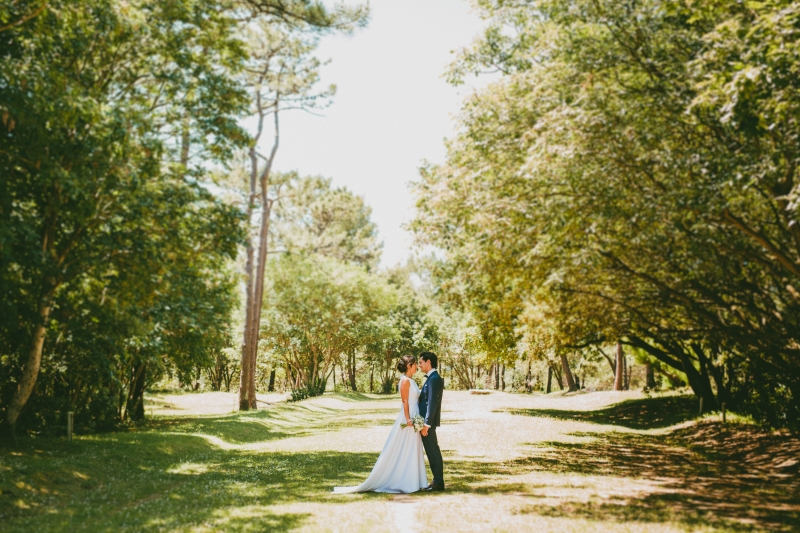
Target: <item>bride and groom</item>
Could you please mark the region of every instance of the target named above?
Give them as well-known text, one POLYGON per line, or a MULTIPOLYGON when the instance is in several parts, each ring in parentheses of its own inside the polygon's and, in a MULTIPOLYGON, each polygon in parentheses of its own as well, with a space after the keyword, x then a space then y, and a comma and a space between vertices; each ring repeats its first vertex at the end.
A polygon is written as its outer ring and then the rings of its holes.
POLYGON ((398 371, 403 374, 399 383, 402 406, 380 455, 367 479, 357 487, 334 487, 334 493, 374 492, 397 493, 410 493, 420 491, 444 491, 442 455, 437 440, 436 429, 440 424, 441 403, 444 387, 444 381, 436 370, 438 365, 437 356, 430 352, 423 352, 420 356, 419 369, 426 374, 427 379, 421 391, 412 377, 418 369, 417 360, 411 355, 402 356, 397 365, 398 371), (423 447, 428 459, 434 480, 428 484, 423 454, 423 447), (413 428, 413 418, 420 414, 424 419, 424 425, 418 433, 413 428))

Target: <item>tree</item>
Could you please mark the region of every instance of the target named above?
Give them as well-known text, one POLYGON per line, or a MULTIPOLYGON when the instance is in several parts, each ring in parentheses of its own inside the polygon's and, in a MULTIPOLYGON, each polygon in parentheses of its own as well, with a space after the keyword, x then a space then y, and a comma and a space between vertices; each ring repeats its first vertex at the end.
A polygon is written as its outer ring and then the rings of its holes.
POLYGON ((414 224, 423 241, 445 249, 449 262, 468 273, 463 283, 483 286, 482 275, 501 287, 513 287, 523 302, 529 294, 552 310, 558 339, 565 346, 586 346, 616 341, 644 350, 660 363, 685 374, 691 388, 709 404, 732 402, 778 425, 795 422, 800 414, 797 339, 800 311, 794 289, 799 251, 796 237, 795 114, 794 98, 797 38, 789 28, 797 8, 789 2, 767 2, 752 10, 743 6, 652 1, 632 3, 575 0, 570 2, 482 3, 491 24, 483 39, 462 55, 450 74, 456 82, 466 73, 497 66, 506 77, 466 102, 461 116, 462 133, 450 143, 447 163, 425 169, 417 186, 419 217, 414 224))
POLYGON ((256 6, 275 14, 285 23, 283 27, 276 25, 274 19, 260 19, 250 24, 250 56, 246 71, 247 84, 252 94, 253 115, 257 118, 256 130, 249 147, 249 194, 246 213, 248 227, 252 222, 255 212, 259 210, 259 220, 256 246, 250 238, 246 246, 246 296, 240 379, 239 404, 241 410, 256 409, 256 364, 260 317, 268 250, 270 217, 275 198, 269 197, 272 165, 278 149, 280 137, 279 111, 291 109, 311 109, 325 104, 334 91, 333 87, 321 92, 313 91, 318 79, 319 60, 310 55, 316 49, 318 32, 332 30, 351 31, 354 24, 365 21, 366 13, 359 10, 328 14, 323 5, 298 2, 283 10, 282 4, 265 2, 256 6), (272 116, 274 131, 273 143, 268 155, 259 153, 259 144, 264 133, 265 121, 272 116))
POLYGON ((624 371, 624 362, 625 356, 622 343, 618 341, 616 345, 614 370, 615 374, 614 385, 614 391, 620 391, 625 389, 624 382, 625 382, 624 371))
POLYGON ((128 252, 125 238, 139 211, 162 186, 190 187, 203 159, 223 159, 244 138, 235 121, 245 100, 231 74, 242 58, 241 47, 233 35, 236 21, 214 1, 201 4, 145 2, 132 6, 99 0, 80 3, 49 2, 46 10, 23 23, 4 30, 0 53, 0 116, 5 132, 0 143, 4 182, 2 276, 11 318, 4 328, 4 344, 17 362, 13 368, 15 391, 6 403, 5 417, 12 430, 37 381, 53 310, 88 276, 97 277, 113 258, 128 252), (180 156, 180 143, 194 142, 198 167, 180 156))
POLYGON ((265 320, 262 326, 262 335, 271 350, 280 356, 286 365, 292 388, 310 396, 322 394, 332 371, 342 354, 349 354, 375 342, 375 332, 381 329, 374 323, 387 313, 394 301, 395 295, 389 286, 379 278, 370 274, 360 267, 322 256, 307 256, 292 254, 278 258, 268 277, 270 291, 265 306, 265 320))
POLYGON ((288 173, 279 180, 286 183, 283 193, 283 198, 276 206, 274 213, 272 248, 279 253, 309 253, 318 254, 365 266, 370 271, 376 270, 383 244, 378 241, 377 226, 371 219, 371 208, 365 204, 364 199, 341 187, 332 189, 332 179, 320 177, 301 177, 295 173, 288 173))

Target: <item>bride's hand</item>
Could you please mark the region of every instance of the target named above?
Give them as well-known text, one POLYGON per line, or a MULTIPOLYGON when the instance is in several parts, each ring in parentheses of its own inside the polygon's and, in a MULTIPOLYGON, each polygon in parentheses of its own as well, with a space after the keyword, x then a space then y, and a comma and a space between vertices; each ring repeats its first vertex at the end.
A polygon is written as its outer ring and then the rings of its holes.
POLYGON ((414 423, 410 420, 407 420, 407 426, 412 426, 413 424, 414 423))

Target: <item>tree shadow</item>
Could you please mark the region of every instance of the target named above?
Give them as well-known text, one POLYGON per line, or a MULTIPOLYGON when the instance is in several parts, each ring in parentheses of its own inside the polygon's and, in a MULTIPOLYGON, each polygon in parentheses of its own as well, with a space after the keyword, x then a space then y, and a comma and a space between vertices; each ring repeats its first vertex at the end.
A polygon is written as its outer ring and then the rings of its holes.
POLYGON ((171 431, 177 433, 210 435, 219 438, 230 444, 243 444, 272 441, 292 437, 304 437, 342 429, 357 429, 380 425, 391 425, 394 421, 382 419, 389 411, 388 409, 359 410, 353 414, 337 409, 315 406, 313 409, 302 405, 289 405, 277 410, 262 410, 224 415, 211 415, 191 417, 169 417, 153 419, 142 425, 139 430, 171 431))
POLYGON ((85 531, 169 531, 210 524, 212 529, 230 531, 287 531, 304 525, 312 514, 304 512, 276 512, 274 506, 291 503, 342 504, 341 499, 331 494, 333 486, 359 483, 367 476, 378 454, 335 452, 262 453, 219 450, 199 436, 144 432, 116 434, 111 438, 83 439, 71 443, 52 439, 22 442, 17 451, 9 449, 0 452, 0 521, 3 531, 62 531, 80 526, 85 531))
POLYGON ((503 411, 520 415, 582 421, 599 424, 610 425, 616 425, 633 429, 651 429, 668 427, 695 418, 698 413, 697 399, 693 396, 664 396, 624 401, 602 409, 587 411, 583 411, 552 409, 508 409, 503 411))
MULTIPOLYGON (((187 427, 175 432, 186 420, 159 420, 146 430, 86 437, 70 443, 59 439, 23 439, 11 448, 0 448, 0 521, 3 531, 62 531, 81 528, 87 531, 146 531, 206 528, 229 531, 282 531, 306 527, 321 514, 304 505, 325 505, 324 516, 334 516, 343 506, 360 498, 385 499, 384 494, 331 495, 332 487, 355 485, 367 478, 378 453, 320 452, 257 452, 219 449, 194 432, 224 431, 220 438, 253 439, 278 435, 257 423, 273 416, 306 417, 312 428, 290 427, 286 436, 330 431, 328 411, 298 410, 283 413, 268 411, 231 416, 194 419, 192 423, 213 424, 206 427, 187 427), (291 509, 281 513, 283 504, 293 504, 291 509)), ((770 433, 752 427, 702 423, 660 435, 632 433, 581 433, 593 439, 582 443, 542 442, 526 458, 497 462, 445 459, 447 493, 418 495, 414 499, 472 493, 510 495, 525 500, 518 513, 570 518, 584 518, 602 523, 646 522, 683 524, 688 528, 715 528, 729 531, 800 530, 800 438, 786 434, 770 433), (599 478, 652 481, 652 491, 619 493, 612 498, 584 497, 599 478), (587 476, 583 487, 580 481, 557 497, 551 497, 552 479, 537 485, 536 476, 518 476, 537 472, 587 476)), ((334 422, 350 429, 355 424, 376 425, 372 411, 358 411, 356 418, 334 422)))
POLYGON ((347 392, 338 392, 330 397, 344 401, 359 402, 389 401, 397 401, 397 398, 393 395, 380 395, 376 393, 372 393, 354 392, 351 391, 347 392))
POLYGON ((799 531, 800 525, 800 438, 785 434, 772 434, 750 427, 725 426, 714 423, 704 423, 663 436, 622 433, 581 433, 596 439, 589 443, 550 442, 537 444, 540 449, 532 456, 503 463, 454 462, 446 465, 452 489, 460 492, 509 493, 538 499, 535 503, 525 506, 518 512, 555 517, 582 518, 595 521, 681 523, 687 526, 720 528, 729 531, 799 531), (505 483, 502 476, 538 472, 647 480, 654 483, 655 490, 646 494, 621 495, 604 499, 566 496, 559 504, 543 503, 549 487, 516 482, 505 483))

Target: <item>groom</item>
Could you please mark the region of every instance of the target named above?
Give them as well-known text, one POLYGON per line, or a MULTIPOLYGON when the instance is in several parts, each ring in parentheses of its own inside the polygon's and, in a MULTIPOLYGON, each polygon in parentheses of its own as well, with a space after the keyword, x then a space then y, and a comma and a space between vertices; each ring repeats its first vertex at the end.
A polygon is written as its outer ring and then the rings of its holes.
POLYGON ((419 368, 427 375, 427 380, 422 388, 419 399, 419 412, 424 418, 424 426, 421 431, 423 445, 426 453, 433 476, 433 481, 423 490, 431 492, 444 490, 443 467, 442 455, 437 440, 436 429, 440 424, 441 403, 444 389, 444 379, 437 373, 438 359, 433 352, 422 352, 419 358, 419 368))

